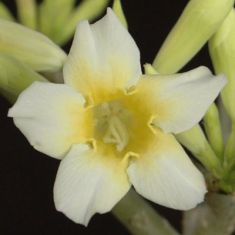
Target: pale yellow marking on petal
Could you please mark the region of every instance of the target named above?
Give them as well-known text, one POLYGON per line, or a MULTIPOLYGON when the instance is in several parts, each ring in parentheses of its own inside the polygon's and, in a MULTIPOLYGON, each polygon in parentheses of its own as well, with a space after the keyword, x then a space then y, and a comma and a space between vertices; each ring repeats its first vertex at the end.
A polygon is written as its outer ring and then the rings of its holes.
POLYGON ((88 139, 93 138, 92 127, 92 116, 88 109, 84 107, 85 100, 82 96, 71 88, 63 84, 58 84, 35 82, 23 92, 22 92, 14 105, 9 111, 8 116, 13 117, 16 125, 23 133, 34 148, 50 156, 61 159, 69 150, 72 144, 83 143, 88 139))
POLYGON ((90 97, 95 103, 105 101, 105 97, 111 95, 121 89, 122 90, 136 84, 141 74, 140 57, 138 48, 133 39, 126 29, 125 29, 110 8, 105 16, 94 24, 90 25, 87 20, 78 24, 73 43, 63 70, 65 82, 76 89, 86 97, 90 97))
POLYGON ((207 68, 203 67, 198 68, 185 73, 172 75, 161 75, 143 76, 140 80, 137 86, 138 93, 137 96, 141 96, 146 101, 146 105, 151 112, 151 114, 155 116, 154 124, 159 127, 167 133, 179 133, 191 128, 200 121, 210 105, 217 96, 222 88, 226 83, 226 79, 222 76, 213 76, 207 68))
POLYGON ((95 104, 110 100, 111 96, 113 98, 121 93, 127 87, 126 82, 126 74, 130 73, 128 65, 122 59, 118 59, 110 58, 110 62, 112 65, 113 70, 111 71, 99 70, 97 71, 91 66, 87 63, 81 63, 77 65, 80 69, 78 70, 80 74, 73 74, 74 77, 77 77, 77 79, 73 79, 68 81, 69 85, 73 87, 86 97, 89 97, 88 100, 95 104))
MULTIPOLYGON (((106 101, 111 101, 101 104, 96 105, 98 106, 91 107, 91 112, 93 112, 93 130, 94 136, 96 140, 97 148, 102 149, 102 155, 109 155, 113 153, 114 157, 121 159, 124 158, 129 158, 134 156, 136 158, 139 154, 144 152, 147 147, 148 149, 148 144, 155 135, 151 123, 151 110, 149 110, 145 97, 138 96, 138 91, 133 87, 130 92, 126 91, 121 91, 113 96, 106 98, 106 101), (117 126, 117 131, 120 131, 120 135, 109 130, 109 136, 107 136, 107 129, 99 128, 97 133, 96 124, 99 119, 96 109, 104 104, 115 105, 119 104, 121 108, 123 108, 122 114, 126 112, 127 114, 124 119, 120 118, 118 122, 120 125, 117 126), (123 144, 120 148, 114 143, 120 138, 123 138, 123 140, 119 142, 123 144), (118 136, 114 135, 117 134, 118 136)), ((105 110, 98 108, 98 109, 102 110, 105 115, 105 110)))

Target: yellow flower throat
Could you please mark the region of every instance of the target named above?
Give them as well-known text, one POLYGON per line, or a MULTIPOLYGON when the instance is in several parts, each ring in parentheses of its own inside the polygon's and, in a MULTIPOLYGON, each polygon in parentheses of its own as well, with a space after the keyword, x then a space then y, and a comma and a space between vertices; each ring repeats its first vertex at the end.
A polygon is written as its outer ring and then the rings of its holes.
POLYGON ((117 150, 120 152, 125 148, 129 141, 130 137, 129 133, 130 131, 130 127, 131 123, 132 115, 127 109, 123 107, 121 103, 116 101, 111 102, 103 103, 94 108, 95 126, 95 137, 98 138, 102 138, 102 141, 106 144, 113 144, 115 145, 117 150))
POLYGON ((99 149, 104 149, 101 151, 110 152, 116 152, 117 155, 121 154, 122 155, 126 153, 130 152, 138 154, 145 151, 144 150, 150 142, 154 134, 153 128, 151 126, 151 115, 146 104, 142 98, 135 95, 123 95, 116 97, 111 97, 115 99, 113 99, 106 101, 101 102, 95 106, 91 107, 92 113, 92 123, 93 129, 92 133, 93 137, 96 142, 99 149))

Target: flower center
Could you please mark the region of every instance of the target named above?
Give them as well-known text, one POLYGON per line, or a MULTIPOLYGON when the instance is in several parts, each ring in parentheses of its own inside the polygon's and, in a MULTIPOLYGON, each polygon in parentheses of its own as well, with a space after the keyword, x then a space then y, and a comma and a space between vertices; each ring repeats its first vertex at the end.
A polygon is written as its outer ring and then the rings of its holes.
POLYGON ((130 137, 129 131, 131 123, 132 118, 132 114, 123 106, 121 102, 115 101, 110 102, 106 102, 99 105, 94 108, 95 133, 95 138, 102 140, 106 144, 115 144, 117 151, 121 152, 127 145, 129 141, 130 137))

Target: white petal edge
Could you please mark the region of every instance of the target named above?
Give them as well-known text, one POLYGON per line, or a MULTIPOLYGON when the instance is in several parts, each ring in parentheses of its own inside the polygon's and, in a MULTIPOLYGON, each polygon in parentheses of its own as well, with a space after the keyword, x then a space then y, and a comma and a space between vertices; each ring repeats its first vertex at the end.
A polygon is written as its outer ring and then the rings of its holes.
POLYGON ((144 76, 138 84, 139 94, 150 101, 145 105, 150 107, 152 113, 155 118, 152 123, 161 128, 168 133, 172 132, 176 134, 187 130, 191 128, 201 120, 209 107, 216 98, 221 90, 226 85, 226 79, 224 75, 213 76, 207 67, 200 67, 185 73, 170 75, 162 75, 144 76))
POLYGON ((26 137, 32 146, 39 151, 55 158, 61 159, 70 148, 74 142, 80 141, 80 134, 83 128, 82 112, 81 111, 85 102, 84 98, 78 93, 71 88, 63 84, 56 84, 40 82, 35 82, 22 93, 21 93, 13 107, 9 111, 8 116, 13 117, 15 125, 17 126, 26 137))
POLYGON ((132 162, 128 168, 128 175, 130 180, 137 192, 146 198, 158 204, 171 208, 181 210, 188 210, 195 207, 199 203, 203 201, 206 191, 207 193, 204 179, 202 175, 199 171, 192 163, 182 148, 172 135, 168 134, 159 134, 158 139, 149 146, 149 150, 138 159, 132 162))
POLYGON ((109 156, 101 156, 95 152, 86 145, 74 145, 73 147, 66 157, 62 160, 56 177, 56 181, 54 187, 54 201, 57 210, 62 212, 69 218, 75 222, 80 224, 87 225, 91 217, 96 213, 105 213, 111 210, 116 203, 129 191, 130 187, 126 172, 123 167, 122 163, 117 161, 109 156))
POLYGON ((110 88, 123 88, 132 86, 137 82, 141 75, 140 56, 139 51, 132 37, 124 27, 110 8, 108 8, 107 13, 102 19, 91 25, 86 20, 78 24, 72 46, 63 70, 65 82, 71 86, 79 90, 82 94, 87 95, 92 92, 95 92, 96 87, 100 84, 110 88))

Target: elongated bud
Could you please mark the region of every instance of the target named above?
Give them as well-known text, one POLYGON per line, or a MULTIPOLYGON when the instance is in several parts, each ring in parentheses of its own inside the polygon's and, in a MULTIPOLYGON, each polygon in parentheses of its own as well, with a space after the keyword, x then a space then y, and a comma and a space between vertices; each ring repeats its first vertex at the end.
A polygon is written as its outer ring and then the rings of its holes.
POLYGON ((16 0, 18 17, 20 22, 24 25, 30 28, 35 29, 37 28, 37 7, 36 0, 16 0))
POLYGON ((222 100, 221 95, 218 100, 218 109, 221 123, 221 127, 223 136, 224 143, 226 143, 229 137, 230 132, 232 124, 230 119, 225 110, 222 100))
POLYGON ((151 64, 146 63, 145 65, 144 63, 144 68, 145 74, 151 75, 158 74, 158 73, 151 64))
POLYGON ((200 126, 198 125, 195 126, 189 130, 182 133, 176 135, 177 140, 191 152, 207 169, 217 177, 220 177, 221 173, 220 165, 220 161, 219 160, 212 149, 205 136, 200 126))
POLYGON ((63 32, 60 36, 57 41, 60 45, 61 44, 65 43, 69 38, 71 38, 74 33, 76 27, 78 23, 82 20, 87 20, 92 21, 102 13, 104 12, 109 2, 109 0, 83 0, 79 6, 74 10, 72 11, 71 15, 68 20, 66 26, 63 30, 63 32))
POLYGON ((75 2, 75 0, 44 0, 41 4, 39 8, 39 30, 50 38, 55 42, 60 45, 60 38, 63 34, 66 27, 68 27, 68 21, 73 9, 75 2))
POLYGON ((125 28, 128 28, 128 24, 122 8, 121 0, 114 0, 112 8, 113 8, 113 10, 121 22, 125 28))
POLYGON ((14 102, 17 98, 20 93, 35 81, 47 81, 45 78, 32 70, 16 59, 10 56, 0 54, 0 93, 11 102, 14 102))
POLYGON ((4 20, 0 20, 0 53, 8 54, 23 62, 31 68, 36 71, 58 71, 62 67, 64 62, 66 58, 66 55, 61 49, 45 36, 42 34, 15 23, 4 20))
POLYGON ((166 39, 155 59, 153 65, 159 73, 163 74, 166 73, 173 73, 181 69, 202 47, 208 40, 216 31, 222 23, 232 8, 235 0, 191 0, 186 7, 183 12, 178 21, 166 39))
POLYGON ((224 73, 228 79, 228 83, 221 93, 224 106, 229 116, 234 123, 235 121, 235 110, 234 106, 235 96, 235 11, 233 8, 230 13, 220 28, 212 38, 209 42, 210 55, 212 59, 215 70, 217 74, 224 73))
POLYGON ((204 117, 204 125, 208 140, 216 154, 218 154, 216 155, 222 159, 223 159, 223 148, 224 150, 223 136, 220 121, 219 112, 217 107, 216 104, 213 103, 208 110, 204 117))
POLYGON ((231 168, 235 163, 235 129, 235 109, 234 105, 235 97, 235 11, 233 8, 230 13, 223 23, 221 27, 211 39, 209 42, 210 53, 216 73, 223 73, 227 76, 228 80, 228 84, 223 90, 221 94, 223 104, 226 111, 232 123, 232 127, 231 130, 230 135, 226 144, 224 156, 225 156, 225 162, 228 168, 231 168))
POLYGON ((11 21, 14 21, 14 18, 11 13, 5 5, 1 2, 0 3, 0 18, 3 19, 11 21))

